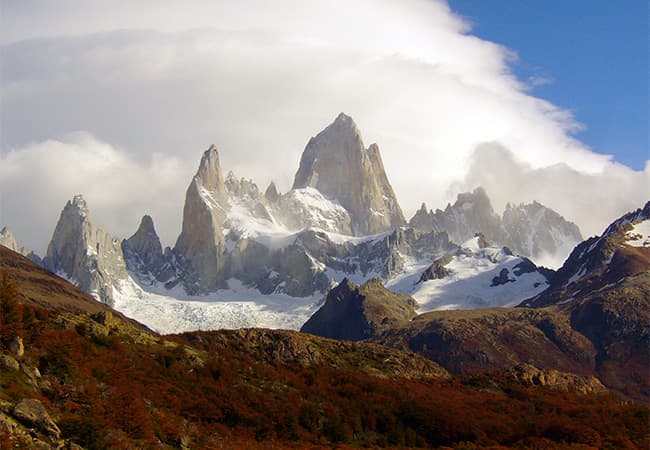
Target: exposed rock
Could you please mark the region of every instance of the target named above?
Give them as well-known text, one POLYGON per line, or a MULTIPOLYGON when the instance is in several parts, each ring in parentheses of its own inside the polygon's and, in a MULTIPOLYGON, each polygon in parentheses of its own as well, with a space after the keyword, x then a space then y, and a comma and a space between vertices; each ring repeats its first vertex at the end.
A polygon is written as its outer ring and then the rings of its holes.
POLYGON ((101 301, 112 305, 112 288, 118 286, 120 280, 127 278, 127 273, 120 241, 93 224, 90 218, 86 202, 81 195, 76 195, 72 201, 68 201, 62 212, 51 241, 48 247, 45 265, 52 272, 60 274, 73 281, 80 289, 93 295, 101 301))
POLYGON ((423 282, 435 279, 439 279, 444 278, 450 276, 452 272, 444 266, 451 262, 453 258, 451 255, 445 255, 445 256, 437 260, 423 272, 418 282, 423 282))
POLYGON ((196 275, 196 279, 191 282, 184 280, 187 292, 193 293, 213 291, 224 285, 224 281, 222 271, 224 264, 225 241, 222 230, 229 209, 228 196, 219 161, 217 148, 213 145, 204 153, 197 171, 187 190, 183 214, 183 220, 182 231, 175 245, 175 252, 183 257, 196 275))
POLYGON ((311 138, 302 155, 300 165, 295 177, 293 189, 312 187, 321 192, 326 198, 337 202, 349 212, 352 222, 352 230, 355 235, 374 234, 397 227, 405 223, 402 212, 384 169, 378 146, 374 144, 365 148, 359 131, 352 119, 341 112, 336 120, 315 137, 311 138))
POLYGON ((394 293, 383 287, 381 281, 377 279, 370 280, 358 287, 346 279, 328 293, 324 304, 304 325, 301 330, 303 332, 336 339, 355 340, 365 339, 378 333, 382 330, 402 324, 414 317, 417 304, 414 299, 408 296, 394 293))
POLYGON ((498 242, 500 231, 500 219, 494 211, 486 191, 480 187, 471 192, 458 194, 456 202, 452 205, 448 205, 444 211, 438 210, 430 215, 431 221, 431 229, 437 231, 446 231, 453 242, 462 243, 480 233, 491 242, 498 242))
POLYGON ((502 285, 503 285, 510 282, 514 282, 517 280, 509 278, 509 271, 507 268, 503 268, 500 272, 498 276, 495 276, 492 280, 491 287, 502 285))
POLYGON ((36 427, 43 432, 51 436, 58 438, 60 434, 60 430, 56 424, 51 418, 40 400, 36 399, 23 399, 13 408, 13 415, 22 422, 36 427))
POLYGON ((16 359, 10 355, 6 354, 0 354, 0 369, 12 371, 16 371, 20 369, 20 365, 16 359))
POLYGON ((22 337, 18 336, 15 336, 10 343, 9 346, 10 351, 14 354, 14 356, 20 359, 24 356, 24 346, 22 337))
POLYGON ((488 196, 484 189, 480 187, 471 192, 458 194, 456 202, 452 205, 448 204, 445 210, 427 211, 426 205, 422 205, 409 222, 410 226, 423 231, 446 231, 453 242, 462 243, 480 232, 488 242, 506 246, 516 254, 537 259, 544 257, 564 257, 582 238, 578 227, 573 223, 566 220, 556 212, 537 202, 515 206, 508 204, 502 218, 495 213, 488 196))
POLYGON ((504 236, 500 239, 515 252, 532 258, 536 260, 546 255, 567 255, 575 245, 583 239, 580 231, 577 225, 564 219, 561 215, 549 208, 535 201, 530 204, 521 204, 517 206, 507 205, 501 221, 504 236))
POLYGON ((604 385, 596 378, 592 376, 582 376, 550 369, 551 370, 542 370, 530 364, 523 363, 515 366, 508 370, 507 374, 522 384, 530 386, 546 386, 565 391, 574 391, 586 394, 600 393, 608 391, 604 385))
POLYGON ((280 194, 277 188, 275 182, 271 181, 264 194, 265 198, 271 203, 273 203, 277 201, 280 196, 280 194))
POLYGON ((449 373, 437 364, 410 352, 398 352, 393 349, 379 345, 368 343, 333 340, 307 334, 283 330, 246 329, 222 330, 205 336, 217 347, 231 348, 234 346, 256 360, 269 362, 273 364, 280 362, 299 368, 325 366, 332 368, 354 369, 370 375, 385 378, 400 378, 424 380, 436 380, 449 378, 449 373))
POLYGON ((132 273, 136 274, 139 280, 152 284, 157 280, 163 282, 168 280, 173 276, 173 272, 169 267, 168 263, 163 253, 162 245, 154 227, 153 219, 146 214, 142 219, 139 227, 135 234, 122 242, 122 247, 127 267, 132 273))

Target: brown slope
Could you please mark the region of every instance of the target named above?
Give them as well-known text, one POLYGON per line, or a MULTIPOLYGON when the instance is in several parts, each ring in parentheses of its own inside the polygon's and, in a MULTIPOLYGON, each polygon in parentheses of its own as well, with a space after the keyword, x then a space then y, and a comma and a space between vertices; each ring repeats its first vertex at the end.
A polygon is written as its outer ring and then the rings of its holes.
POLYGON ((93 313, 113 311, 108 305, 99 302, 67 281, 42 268, 20 254, 0 245, 0 277, 5 277, 13 283, 17 290, 21 301, 49 309, 54 309, 77 313, 93 313))
POLYGON ((409 296, 395 293, 385 288, 379 279, 372 279, 358 287, 346 278, 337 286, 328 292, 324 305, 300 328, 302 332, 334 339, 359 340, 367 339, 380 333, 385 330, 400 326, 414 317, 417 304, 413 298, 409 296))

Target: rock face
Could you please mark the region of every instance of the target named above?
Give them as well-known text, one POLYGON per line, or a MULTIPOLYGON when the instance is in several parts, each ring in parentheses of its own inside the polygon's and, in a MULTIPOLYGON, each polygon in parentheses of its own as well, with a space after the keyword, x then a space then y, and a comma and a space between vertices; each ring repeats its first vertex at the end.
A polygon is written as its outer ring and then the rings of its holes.
POLYGON ((0 231, 0 245, 7 247, 11 250, 21 254, 27 257, 39 265, 43 264, 42 260, 37 254, 30 250, 26 248, 19 245, 16 240, 13 234, 7 227, 3 227, 0 231))
POLYGON ((168 267, 166 259, 163 253, 161 242, 155 230, 153 220, 150 216, 145 215, 142 219, 139 227, 135 234, 122 242, 122 248, 128 269, 133 273, 137 273, 141 281, 145 280, 151 284, 156 280, 161 281, 167 281, 172 275, 168 267))
POLYGON ((88 209, 85 201, 81 195, 76 195, 64 208, 57 224, 44 261, 45 266, 54 273, 58 273, 71 280, 82 290, 91 294, 101 301, 112 305, 113 297, 113 287, 117 287, 120 281, 128 278, 120 241, 93 224, 90 219, 88 209))
POLYGON ((565 220, 561 215, 537 202, 529 204, 521 204, 517 206, 507 205, 501 221, 504 245, 508 245, 516 253, 538 259, 546 254, 568 254, 573 248, 578 243, 583 239, 579 228, 573 223, 565 220))
POLYGON ((345 278, 337 287, 329 291, 324 304, 305 324, 300 331, 330 338, 349 340, 360 340, 368 338, 384 330, 407 322, 414 317, 417 304, 414 299, 406 295, 395 294, 384 287, 380 280, 376 279, 370 280, 358 287, 345 278))
POLYGON ((52 436, 57 437, 60 435, 60 431, 57 425, 51 418, 40 400, 36 399, 23 399, 14 407, 13 414, 19 420, 27 424, 35 426, 45 433, 52 436))
POLYGON ((600 393, 608 391, 598 379, 592 376, 583 376, 562 372, 555 370, 542 370, 530 364, 523 363, 515 366, 508 370, 507 374, 521 384, 531 386, 545 386, 564 391, 574 391, 586 394, 600 393))
POLYGON ((318 190, 328 199, 337 202, 350 213, 352 229, 355 235, 375 234, 403 225, 405 221, 402 212, 384 169, 378 146, 374 144, 365 148, 358 129, 350 117, 341 113, 334 122, 309 141, 302 155, 299 168, 295 176, 293 189, 312 187, 318 190))
POLYGON ((189 293, 195 293, 212 291, 224 285, 221 271, 224 265, 225 240, 222 229, 223 225, 226 220, 229 207, 225 182, 220 165, 218 151, 213 144, 203 155, 198 169, 187 190, 183 214, 182 231, 173 250, 184 258, 191 269, 196 275, 194 282, 184 284, 189 293))
POLYGON ((411 219, 408 224, 417 229, 427 231, 446 231, 453 242, 461 243, 472 237, 477 233, 482 233, 488 241, 507 247, 516 254, 534 259, 564 257, 582 238, 580 231, 576 225, 566 220, 556 212, 537 202, 515 206, 508 204, 502 218, 495 212, 485 190, 479 187, 472 192, 458 194, 456 202, 452 205, 448 204, 445 210, 427 211, 424 203, 411 219))

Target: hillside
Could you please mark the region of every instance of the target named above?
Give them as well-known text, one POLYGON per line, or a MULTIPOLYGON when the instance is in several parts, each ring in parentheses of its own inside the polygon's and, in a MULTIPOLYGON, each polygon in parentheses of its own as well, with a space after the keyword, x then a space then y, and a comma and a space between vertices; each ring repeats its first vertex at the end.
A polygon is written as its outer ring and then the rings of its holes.
POLYGON ((434 363, 416 355, 366 343, 347 343, 284 331, 254 330, 203 332, 163 337, 109 312, 103 304, 93 310, 94 300, 14 252, 2 251, 0 300, 0 447, 47 448, 169 448, 328 448, 344 444, 354 447, 430 447, 470 442, 483 446, 566 448, 572 446, 648 447, 648 409, 594 389, 579 393, 577 389, 540 387, 536 371, 526 368, 454 379, 434 363), (59 292, 51 297, 46 287, 51 286, 59 292), (39 280, 35 289, 31 280, 39 280))

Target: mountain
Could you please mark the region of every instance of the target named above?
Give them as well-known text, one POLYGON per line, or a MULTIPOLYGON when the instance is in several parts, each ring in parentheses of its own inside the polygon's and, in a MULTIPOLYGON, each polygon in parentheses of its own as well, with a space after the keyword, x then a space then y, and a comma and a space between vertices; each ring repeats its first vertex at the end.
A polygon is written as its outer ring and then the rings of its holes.
POLYGON ((508 247, 513 253, 539 261, 552 263, 559 257, 564 258, 574 246, 583 239, 577 225, 567 221, 556 212, 538 203, 514 205, 508 203, 502 217, 495 213, 488 195, 484 189, 480 187, 471 192, 458 194, 456 202, 452 205, 448 204, 445 210, 428 211, 424 203, 411 219, 409 225, 422 231, 446 231, 453 242, 464 242, 480 232, 490 241, 508 247))
POLYGON ((182 230, 174 248, 175 253, 182 256, 196 276, 196 280, 185 280, 185 288, 190 292, 210 291, 225 286, 221 271, 224 266, 225 238, 222 231, 228 210, 228 196, 219 160, 217 148, 213 145, 204 152, 198 169, 187 190, 183 213, 182 230))
MULTIPOLYGON (((386 330, 372 341, 417 352, 439 363, 452 373, 465 374, 506 368, 517 364, 530 363, 539 368, 595 376, 607 387, 621 392, 630 397, 646 401, 650 396, 650 384, 647 376, 650 371, 650 332, 647 326, 650 321, 650 202, 644 207, 625 215, 610 225, 601 236, 591 238, 579 244, 558 272, 547 274, 550 280, 547 288, 521 303, 519 308, 452 311, 436 311, 418 315, 411 322, 386 330)), ((448 258, 429 268, 423 278, 436 280, 447 277, 448 258)), ((455 295, 456 288, 447 295, 455 295)))
POLYGON ((167 256, 163 252, 161 242, 155 230, 153 219, 146 214, 142 219, 138 229, 131 237, 122 241, 122 250, 129 273, 134 274, 141 283, 150 284, 154 284, 158 281, 166 281, 173 277, 173 274, 169 264, 170 253, 167 249, 167 256))
POLYGON ((19 245, 16 240, 13 234, 7 227, 3 227, 0 231, 0 245, 8 248, 27 257, 31 260, 40 265, 43 265, 42 259, 35 253, 33 251, 19 245))
POLYGON ((396 197, 385 172, 378 145, 374 144, 365 149, 359 130, 351 117, 341 113, 334 122, 309 141, 302 155, 299 167, 294 179, 293 190, 310 187, 315 188, 329 200, 337 202, 350 213, 352 233, 356 235, 376 234, 405 224, 405 220, 396 197))
POLYGON ((395 278, 388 281, 387 285, 391 290, 413 296, 418 303, 418 313, 442 309, 461 309, 488 308, 498 306, 515 306, 524 299, 543 291, 548 287, 547 273, 539 268, 529 259, 513 255, 508 248, 492 246, 482 234, 478 234, 432 262, 427 261, 424 266, 419 265, 395 278))
POLYGON ((501 224, 503 236, 500 240, 518 254, 532 258, 540 263, 545 263, 547 259, 559 256, 563 258, 572 250, 575 245, 583 240, 580 230, 575 224, 566 220, 556 212, 535 201, 530 204, 513 205, 508 203, 501 219, 501 224))
POLYGON ((113 303, 113 289, 119 285, 120 281, 128 277, 120 240, 110 235, 93 223, 90 218, 86 202, 81 195, 75 195, 72 201, 68 201, 62 211, 46 253, 44 264, 47 269, 70 280, 82 290, 91 294, 109 305, 113 303))
POLYGON ((565 303, 616 287, 634 275, 647 273, 650 269, 650 201, 644 207, 623 216, 608 226, 602 235, 585 240, 575 248, 553 278, 549 289, 535 297, 522 303, 522 306, 533 307, 541 307, 563 302, 565 303))
POLYGON ((424 447, 495 446, 558 448, 568 445, 625 448, 646 448, 648 443, 648 405, 631 402, 601 392, 601 387, 592 378, 522 366, 464 378, 452 377, 437 364, 413 353, 364 342, 342 342, 294 332, 253 329, 197 332, 174 336, 160 336, 131 321, 15 252, 0 246, 0 308, 0 446, 4 448, 243 448, 424 447))
POLYGON ((322 307, 301 327, 301 332, 337 339, 358 340, 366 339, 379 333, 383 330, 408 321, 414 317, 417 304, 414 299, 408 296, 393 293, 384 287, 380 280, 372 279, 360 286, 356 286, 345 278, 339 285, 329 291, 322 307))
POLYGON ((167 333, 204 329, 259 327, 299 329, 319 307, 329 290, 345 279, 360 285, 373 278, 380 278, 388 288, 418 300, 418 312, 447 308, 467 308, 512 305, 540 293, 546 285, 547 272, 502 246, 511 242, 524 252, 541 253, 559 249, 573 238, 574 227, 540 204, 509 206, 502 218, 495 214, 484 190, 459 195, 456 203, 434 213, 421 207, 408 228, 386 174, 377 145, 366 147, 352 118, 342 114, 307 143, 291 190, 281 194, 273 182, 263 192, 253 181, 223 170, 218 149, 213 145, 204 151, 186 192, 181 232, 172 248, 164 248, 155 230, 153 218, 145 216, 131 237, 121 240, 108 235, 90 220, 87 205, 81 196, 74 198, 63 210, 46 257, 47 267, 73 281, 79 287, 158 331, 167 333), (479 231, 492 246, 473 250, 467 244, 479 231), (437 279, 423 279, 423 272, 436 266, 437 279))

